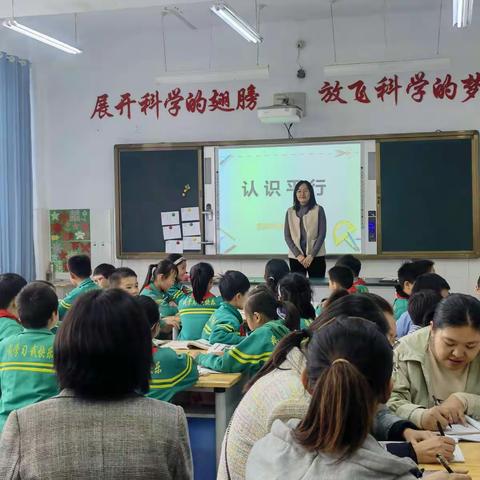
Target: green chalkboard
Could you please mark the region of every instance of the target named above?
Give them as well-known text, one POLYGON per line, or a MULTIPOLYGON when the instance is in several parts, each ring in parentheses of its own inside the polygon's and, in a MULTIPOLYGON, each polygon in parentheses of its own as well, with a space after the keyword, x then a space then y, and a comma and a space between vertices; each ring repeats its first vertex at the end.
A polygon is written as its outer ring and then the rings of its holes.
POLYGON ((198 207, 202 206, 202 177, 201 148, 183 147, 179 146, 171 147, 146 147, 131 145, 116 145, 115 150, 116 203, 116 223, 117 257, 122 258, 150 258, 158 256, 165 252, 165 242, 161 217, 162 212, 180 212, 181 208, 198 207))
POLYGON ((393 139, 377 141, 379 179, 377 177, 378 207, 380 217, 379 254, 401 254, 440 256, 475 256, 478 252, 478 160, 476 144, 476 135, 457 138, 436 137, 417 139, 393 139))

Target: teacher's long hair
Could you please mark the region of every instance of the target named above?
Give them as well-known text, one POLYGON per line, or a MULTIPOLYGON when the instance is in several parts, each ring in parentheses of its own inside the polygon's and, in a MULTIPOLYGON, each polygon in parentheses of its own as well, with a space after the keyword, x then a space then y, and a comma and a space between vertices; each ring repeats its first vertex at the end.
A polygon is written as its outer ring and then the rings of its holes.
POLYGON ((293 207, 295 211, 299 210, 301 205, 296 196, 297 192, 301 185, 305 184, 307 187, 310 193, 310 199, 307 206, 309 210, 313 208, 317 204, 315 196, 315 193, 312 185, 309 181, 305 180, 302 180, 298 181, 294 188, 293 195, 293 207))

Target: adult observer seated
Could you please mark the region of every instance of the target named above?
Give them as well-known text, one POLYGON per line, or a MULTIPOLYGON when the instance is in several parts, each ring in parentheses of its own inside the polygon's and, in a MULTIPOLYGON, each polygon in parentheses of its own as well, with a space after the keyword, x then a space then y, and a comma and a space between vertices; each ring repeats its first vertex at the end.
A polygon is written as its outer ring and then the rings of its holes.
POLYGON ((8 418, 0 442, 0 479, 5 480, 64 480, 71 479, 94 480, 192 479, 192 462, 185 414, 181 408, 161 401, 143 397, 149 391, 150 371, 152 362, 151 331, 141 308, 129 294, 118 289, 90 291, 77 299, 58 332, 54 346, 54 363, 61 390, 59 395, 48 400, 12 412, 8 418))

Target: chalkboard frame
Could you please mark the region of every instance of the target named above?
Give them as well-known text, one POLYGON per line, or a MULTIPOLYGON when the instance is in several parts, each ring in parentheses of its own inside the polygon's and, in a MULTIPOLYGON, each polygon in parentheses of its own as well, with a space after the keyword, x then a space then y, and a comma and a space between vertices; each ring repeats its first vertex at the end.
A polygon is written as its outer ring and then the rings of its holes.
POLYGON ((480 193, 478 143, 478 131, 471 131, 469 132, 437 132, 430 134, 420 135, 416 134, 397 136, 392 135, 388 138, 380 138, 376 139, 376 162, 377 202, 377 253, 376 257, 385 258, 396 258, 400 257, 409 258, 476 258, 480 256, 480 193), (411 141, 420 141, 450 140, 469 140, 471 145, 472 201, 472 224, 473 228, 472 235, 472 250, 456 251, 384 251, 382 237, 382 186, 381 177, 382 165, 380 144, 388 142, 411 141))
MULTIPOLYGON (((156 252, 135 254, 129 253, 122 253, 119 247, 119 206, 117 170, 118 166, 117 149, 151 149, 198 148, 201 152, 206 147, 217 147, 263 145, 284 145, 297 144, 354 141, 371 141, 408 139, 413 140, 433 139, 442 137, 461 138, 472 138, 473 159, 478 159, 478 130, 466 130, 465 131, 425 132, 337 136, 315 137, 308 137, 289 139, 283 138, 240 140, 170 143, 120 144, 115 146, 115 174, 116 196, 115 204, 117 259, 153 259, 162 258, 167 255, 156 252)), ((473 190, 477 205, 473 209, 477 218, 474 218, 475 251, 458 253, 444 252, 445 253, 435 252, 429 257, 434 259, 447 258, 480 258, 479 234, 480 226, 479 218, 480 213, 478 204, 480 187, 477 162, 477 174, 472 176, 472 182, 476 176, 476 184, 473 190)), ((183 255, 188 259, 196 260, 200 259, 223 260, 269 260, 271 255, 232 255, 187 253, 183 255)), ((426 253, 405 252, 381 254, 377 240, 377 254, 366 254, 356 255, 360 259, 364 260, 389 259, 405 259, 425 257, 426 253)), ((199 159, 202 176, 201 191, 203 195, 203 156, 199 159)), ((377 150, 377 179, 379 176, 378 148, 377 150)), ((328 259, 334 259, 339 256, 326 254, 328 259)), ((277 255, 274 257, 288 259, 286 255, 277 255)), ((204 199, 200 198, 200 206, 204 206, 204 199)), ((204 240, 203 233, 203 220, 202 223, 202 241, 204 240)), ((377 211, 377 222, 381 220, 377 211)), ((380 225, 377 225, 377 232, 380 232, 380 225)))
MULTIPOLYGON (((128 252, 124 251, 122 243, 122 225, 121 176, 120 161, 122 152, 126 152, 133 151, 137 152, 158 151, 187 150, 197 151, 198 183, 198 204, 200 211, 200 220, 201 238, 203 243, 204 235, 204 218, 202 213, 204 200, 203 157, 203 146, 199 144, 187 143, 164 144, 119 144, 114 146, 114 164, 115 186, 115 221, 116 255, 118 259, 160 259, 169 255, 165 252, 128 252)), ((205 251, 205 245, 202 243, 201 251, 189 254, 184 255, 190 258, 194 257, 202 258, 205 251)))

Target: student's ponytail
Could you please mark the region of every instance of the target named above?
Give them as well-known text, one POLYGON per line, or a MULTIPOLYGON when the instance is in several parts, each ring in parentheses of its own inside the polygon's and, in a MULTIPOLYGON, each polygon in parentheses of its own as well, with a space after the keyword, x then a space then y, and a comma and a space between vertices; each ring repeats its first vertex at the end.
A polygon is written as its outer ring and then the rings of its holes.
POLYGON ((295 440, 306 449, 339 456, 339 461, 353 454, 364 442, 371 428, 378 403, 385 403, 393 366, 393 352, 386 338, 371 321, 356 317, 340 316, 325 324, 313 332, 307 348, 307 368, 308 390, 313 394, 307 413, 293 433, 295 440))
POLYGON ((148 267, 148 268, 145 280, 140 291, 140 292, 144 290, 153 280, 153 272, 155 269, 157 265, 158 264, 150 264, 148 267))
POLYGON ((294 437, 299 444, 310 451, 319 451, 330 454, 341 454, 342 458, 347 457, 357 450, 365 440, 373 422, 375 399, 371 389, 364 375, 351 363, 347 359, 339 358, 332 362, 322 373, 315 384, 307 413, 294 432, 294 437))
POLYGON ((214 276, 214 272, 213 267, 209 264, 204 262, 200 262, 192 267, 190 271, 190 278, 193 292, 193 296, 197 304, 202 304, 205 296, 208 291, 208 289, 210 282, 214 276))
POLYGON ((258 380, 273 371, 280 368, 281 364, 285 361, 289 352, 295 348, 300 348, 303 342, 310 338, 311 334, 308 329, 303 329, 294 331, 280 340, 269 359, 249 382, 244 386, 244 392, 248 391, 258 380))
POLYGON ((300 323, 301 319, 300 314, 298 310, 293 303, 289 302, 278 302, 279 306, 283 311, 285 313, 284 324, 290 331, 297 331, 300 327, 300 323))

